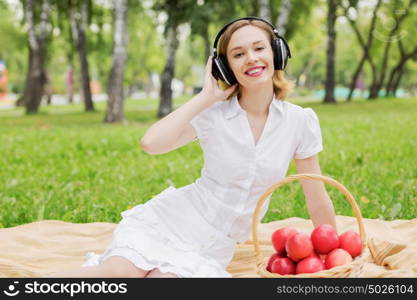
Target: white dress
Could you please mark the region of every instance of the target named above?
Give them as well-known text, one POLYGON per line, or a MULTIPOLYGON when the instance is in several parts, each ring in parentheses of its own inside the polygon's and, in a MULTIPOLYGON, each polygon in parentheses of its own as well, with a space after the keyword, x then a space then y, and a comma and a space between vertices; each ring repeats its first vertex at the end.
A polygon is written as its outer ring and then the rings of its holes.
MULTIPOLYGON (((111 243, 102 255, 88 253, 84 266, 94 265, 114 255, 125 257, 141 269, 150 270, 157 267, 162 272, 171 272, 180 277, 232 277, 225 269, 233 258, 236 242, 243 243, 250 238, 252 218, 255 206, 260 196, 273 184, 284 177, 293 158, 301 159, 309 157, 322 150, 322 138, 318 118, 312 109, 302 107, 274 98, 270 105, 268 117, 263 131, 256 146, 246 113, 241 107, 236 97, 228 101, 217 102, 203 111, 191 120, 204 154, 204 166, 201 172, 201 177, 191 184, 177 188, 170 186, 148 201, 122 213, 122 219, 115 229, 111 243)), ((263 207, 260 218, 264 217, 269 204, 269 197, 263 207)))

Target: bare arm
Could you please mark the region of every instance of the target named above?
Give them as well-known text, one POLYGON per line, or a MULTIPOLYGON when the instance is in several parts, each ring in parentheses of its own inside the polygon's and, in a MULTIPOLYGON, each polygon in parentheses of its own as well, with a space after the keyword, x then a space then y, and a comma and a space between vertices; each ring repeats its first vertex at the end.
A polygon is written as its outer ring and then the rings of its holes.
POLYGON ((194 129, 190 124, 191 120, 202 111, 218 101, 224 100, 232 93, 236 86, 233 86, 225 90, 220 88, 211 73, 212 59, 210 56, 206 65, 205 78, 204 86, 201 92, 192 98, 192 99, 158 121, 149 128, 141 140, 141 146, 144 151, 150 154, 160 154, 165 153, 184 145, 196 137, 196 133, 194 129))
MULTIPOLYGON (((323 182, 315 180, 300 180, 304 191, 305 196, 310 217, 315 228, 321 224, 331 224, 337 231, 334 207, 332 202, 326 190, 323 182)), ((295 159, 297 173, 306 173, 321 174, 321 172, 318 157, 319 156, 315 155, 305 159, 295 159)))
POLYGON ((150 154, 159 154, 168 152, 185 144, 194 139, 197 134, 191 125, 189 125, 191 119, 203 110, 212 104, 212 100, 208 99, 206 95, 199 93, 189 101, 178 108, 163 118, 152 125, 141 139, 141 146, 144 151, 150 154))

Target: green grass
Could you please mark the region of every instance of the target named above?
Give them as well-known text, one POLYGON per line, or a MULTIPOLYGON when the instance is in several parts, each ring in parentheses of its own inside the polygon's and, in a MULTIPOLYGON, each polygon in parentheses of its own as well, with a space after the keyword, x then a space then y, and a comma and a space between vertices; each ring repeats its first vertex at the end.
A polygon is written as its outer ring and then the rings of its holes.
MULTIPOLYGON (((25 116, 22 109, 0 110, 0 227, 8 227, 44 219, 57 219, 72 222, 120 222, 120 212, 140 203, 144 203, 171 184, 179 187, 191 183, 200 176, 203 158, 197 141, 169 153, 154 156, 144 153, 138 146, 139 140, 149 126, 155 121, 157 101, 127 100, 126 105, 126 123, 115 125, 102 124, 105 108, 104 103, 98 103, 96 112, 84 113, 81 105, 42 108, 40 114, 35 116, 25 116)), ((324 150, 320 155, 321 168, 324 174, 341 182, 354 196, 365 218, 398 219, 414 219, 417 214, 417 122, 416 114, 417 99, 382 99, 375 101, 357 101, 332 105, 325 105, 316 103, 300 104, 314 108, 320 119, 323 136, 324 150)), ((304 197, 299 183, 291 183, 274 192, 270 208, 263 221, 277 220, 296 216, 308 218, 304 197)), ((352 209, 342 194, 330 185, 326 187, 333 201, 337 214, 352 215, 352 209)), ((189 98, 181 98, 174 103, 178 105, 189 98)), ((288 174, 294 173, 295 169, 292 163, 288 174)))

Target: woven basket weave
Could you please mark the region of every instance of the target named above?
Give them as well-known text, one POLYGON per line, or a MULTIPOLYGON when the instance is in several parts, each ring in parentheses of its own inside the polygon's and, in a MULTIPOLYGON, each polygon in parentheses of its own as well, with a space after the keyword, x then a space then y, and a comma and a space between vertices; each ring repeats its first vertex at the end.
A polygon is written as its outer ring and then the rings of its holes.
POLYGON ((351 194, 342 184, 331 178, 322 175, 312 174, 295 174, 287 177, 277 182, 267 189, 265 193, 261 195, 258 201, 253 215, 252 224, 252 230, 253 242, 256 259, 256 271, 261 277, 268 278, 309 278, 314 277, 318 278, 335 277, 348 277, 351 272, 356 268, 360 267, 364 260, 362 256, 367 245, 367 241, 361 212, 354 198, 351 194), (344 194, 352 207, 358 226, 362 244, 362 254, 354 259, 351 263, 314 273, 307 273, 292 275, 281 275, 276 273, 272 273, 266 270, 268 259, 268 257, 264 258, 259 248, 258 233, 258 220, 261 209, 267 197, 277 189, 286 184, 299 179, 305 179, 318 180, 331 185, 335 186, 338 190, 344 194))

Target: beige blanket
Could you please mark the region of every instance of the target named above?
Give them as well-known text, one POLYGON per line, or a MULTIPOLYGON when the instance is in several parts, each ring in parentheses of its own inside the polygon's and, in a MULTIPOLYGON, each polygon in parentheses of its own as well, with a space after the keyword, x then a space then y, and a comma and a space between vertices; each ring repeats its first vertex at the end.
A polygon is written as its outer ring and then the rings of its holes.
MULTIPOLYGON (((92 251, 98 253, 102 253, 109 242, 116 224, 110 223, 98 223, 76 224, 50 220, 21 225, 16 227, 0 229, 0 277, 39 277, 48 273, 78 267, 85 261, 85 254, 92 251)), ((368 247, 362 256, 365 261, 348 276, 351 277, 417 277, 417 219, 388 221, 370 219, 363 219, 368 240, 368 247)), ((253 243, 249 241, 242 245, 237 245, 234 257, 227 269, 234 277, 259 277, 256 271, 253 243)), ((289 226, 297 229, 305 233, 310 233, 313 228, 311 221, 299 218, 291 218, 259 225, 259 235, 262 252, 265 257, 273 252, 269 238, 273 231, 280 227, 289 226)), ((355 218, 346 216, 337 216, 338 229, 339 233, 349 230, 358 231, 355 218)))

